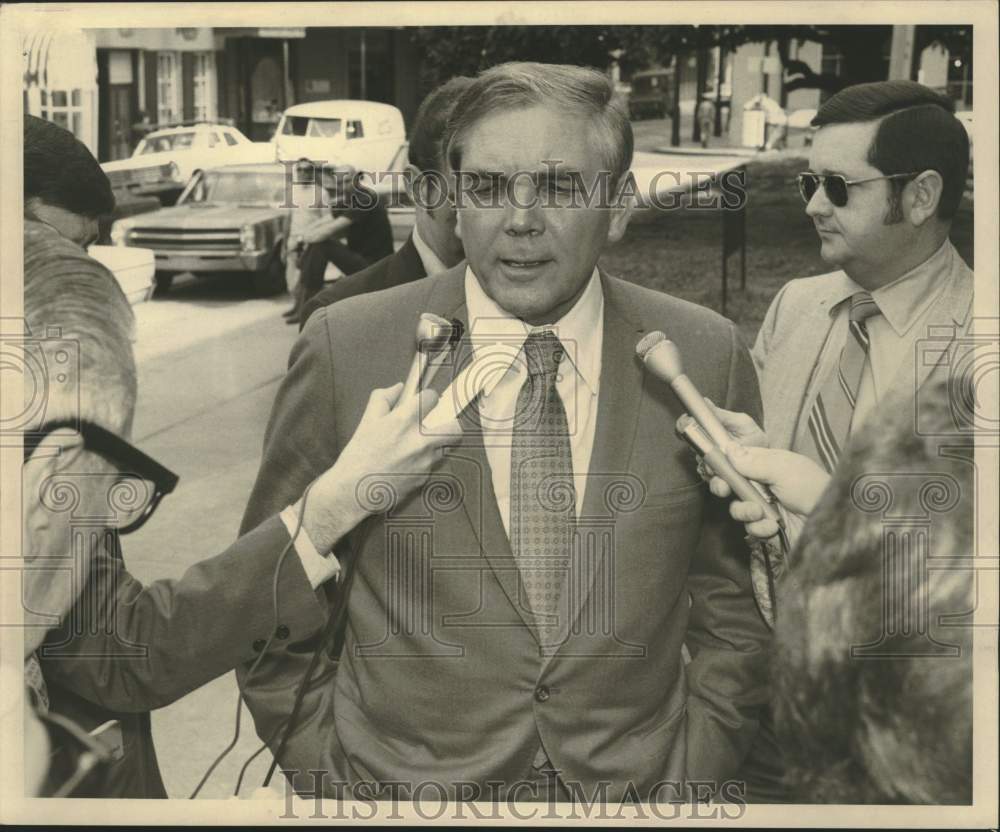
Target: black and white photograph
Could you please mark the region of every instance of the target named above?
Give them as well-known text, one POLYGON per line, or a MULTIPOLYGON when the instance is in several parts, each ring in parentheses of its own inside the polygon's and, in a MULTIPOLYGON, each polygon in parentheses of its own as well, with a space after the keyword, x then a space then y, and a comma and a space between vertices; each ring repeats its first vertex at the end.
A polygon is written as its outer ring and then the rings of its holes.
POLYGON ((0 265, 0 475, 0 820, 10 824, 159 824, 652 825, 997 828, 999 473, 998 6, 988 2, 770 2, 25 4, 0 7, 0 265))

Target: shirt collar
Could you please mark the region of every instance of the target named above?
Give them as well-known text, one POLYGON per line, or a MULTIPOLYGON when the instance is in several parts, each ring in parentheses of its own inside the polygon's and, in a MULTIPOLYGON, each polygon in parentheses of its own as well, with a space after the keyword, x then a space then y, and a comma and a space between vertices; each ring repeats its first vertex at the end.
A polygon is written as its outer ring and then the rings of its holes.
MULTIPOLYGON (((485 293, 470 266, 466 266, 465 293, 475 361, 482 360, 484 352, 502 343, 501 348, 513 363, 530 333, 547 330, 553 331, 563 345, 567 358, 592 395, 596 395, 599 383, 602 338, 595 337, 603 321, 604 299, 599 272, 596 266, 586 287, 571 309, 561 318, 552 324, 534 327, 519 319, 501 307, 485 293)), ((503 374, 497 372, 492 382, 483 386, 487 394, 503 374)))
POLYGON ((412 239, 425 271, 426 275, 433 275, 443 271, 446 271, 448 267, 442 262, 427 243, 421 237, 415 224, 412 230, 412 239))
POLYGON ((939 249, 925 261, 892 282, 872 292, 872 296, 883 315, 898 335, 903 335, 943 290, 949 276, 953 273, 954 259, 957 253, 950 241, 946 239, 939 249))
MULTIPOLYGON (((892 282, 871 292, 880 312, 896 333, 901 337, 944 289, 948 277, 954 273, 956 252, 950 241, 946 240, 938 250, 926 260, 892 282)), ((842 279, 832 290, 830 298, 830 315, 836 315, 842 304, 855 294, 867 291, 844 273, 840 272, 842 279)))

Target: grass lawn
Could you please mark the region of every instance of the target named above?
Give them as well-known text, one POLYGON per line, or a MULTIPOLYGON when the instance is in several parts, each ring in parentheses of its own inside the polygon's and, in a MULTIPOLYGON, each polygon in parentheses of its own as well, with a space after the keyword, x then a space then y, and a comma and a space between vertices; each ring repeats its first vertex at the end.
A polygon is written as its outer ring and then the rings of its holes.
MULTIPOLYGON (((748 165, 747 252, 747 290, 739 290, 739 254, 729 257, 729 294, 727 316, 738 323, 745 339, 751 345, 773 296, 787 280, 831 271, 819 257, 819 241, 796 189, 795 175, 807 167, 804 157, 785 155, 750 160, 748 165)), ((721 222, 719 212, 681 209, 636 215, 624 239, 606 251, 601 262, 609 272, 636 283, 721 311, 721 222)), ((973 266, 973 212, 970 200, 964 200, 952 228, 952 238, 961 256, 973 266)))

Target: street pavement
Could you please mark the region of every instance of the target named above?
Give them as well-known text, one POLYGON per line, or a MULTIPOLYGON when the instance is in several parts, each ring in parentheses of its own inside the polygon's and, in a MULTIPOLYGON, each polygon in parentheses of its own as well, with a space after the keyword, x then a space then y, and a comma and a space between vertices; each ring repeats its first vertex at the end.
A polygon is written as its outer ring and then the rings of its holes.
MULTIPOLYGON (((249 287, 234 281, 194 281, 176 286, 167 296, 134 306, 136 312, 139 395, 133 434, 135 444, 181 476, 178 486, 141 530, 122 539, 127 568, 145 584, 160 578, 179 578, 190 564, 222 552, 234 540, 258 466, 266 421, 298 327, 286 325, 280 314, 291 302, 287 295, 266 299, 252 298, 249 287)), ((234 734, 238 696, 232 672, 153 714, 153 734, 168 795, 186 799, 217 755, 229 744, 234 734)), ((200 797, 221 798, 231 796, 242 763, 261 745, 244 707, 239 741, 200 793, 200 797)), ((261 782, 272 757, 265 750, 250 767, 240 794, 249 795, 261 782)))

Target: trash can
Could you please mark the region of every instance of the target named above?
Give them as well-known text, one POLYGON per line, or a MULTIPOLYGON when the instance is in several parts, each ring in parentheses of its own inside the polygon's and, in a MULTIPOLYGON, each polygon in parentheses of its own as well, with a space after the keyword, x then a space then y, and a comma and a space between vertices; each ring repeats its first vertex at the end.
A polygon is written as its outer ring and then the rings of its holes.
POLYGON ((766 111, 756 102, 744 105, 742 132, 742 146, 760 148, 764 147, 766 140, 766 111))

